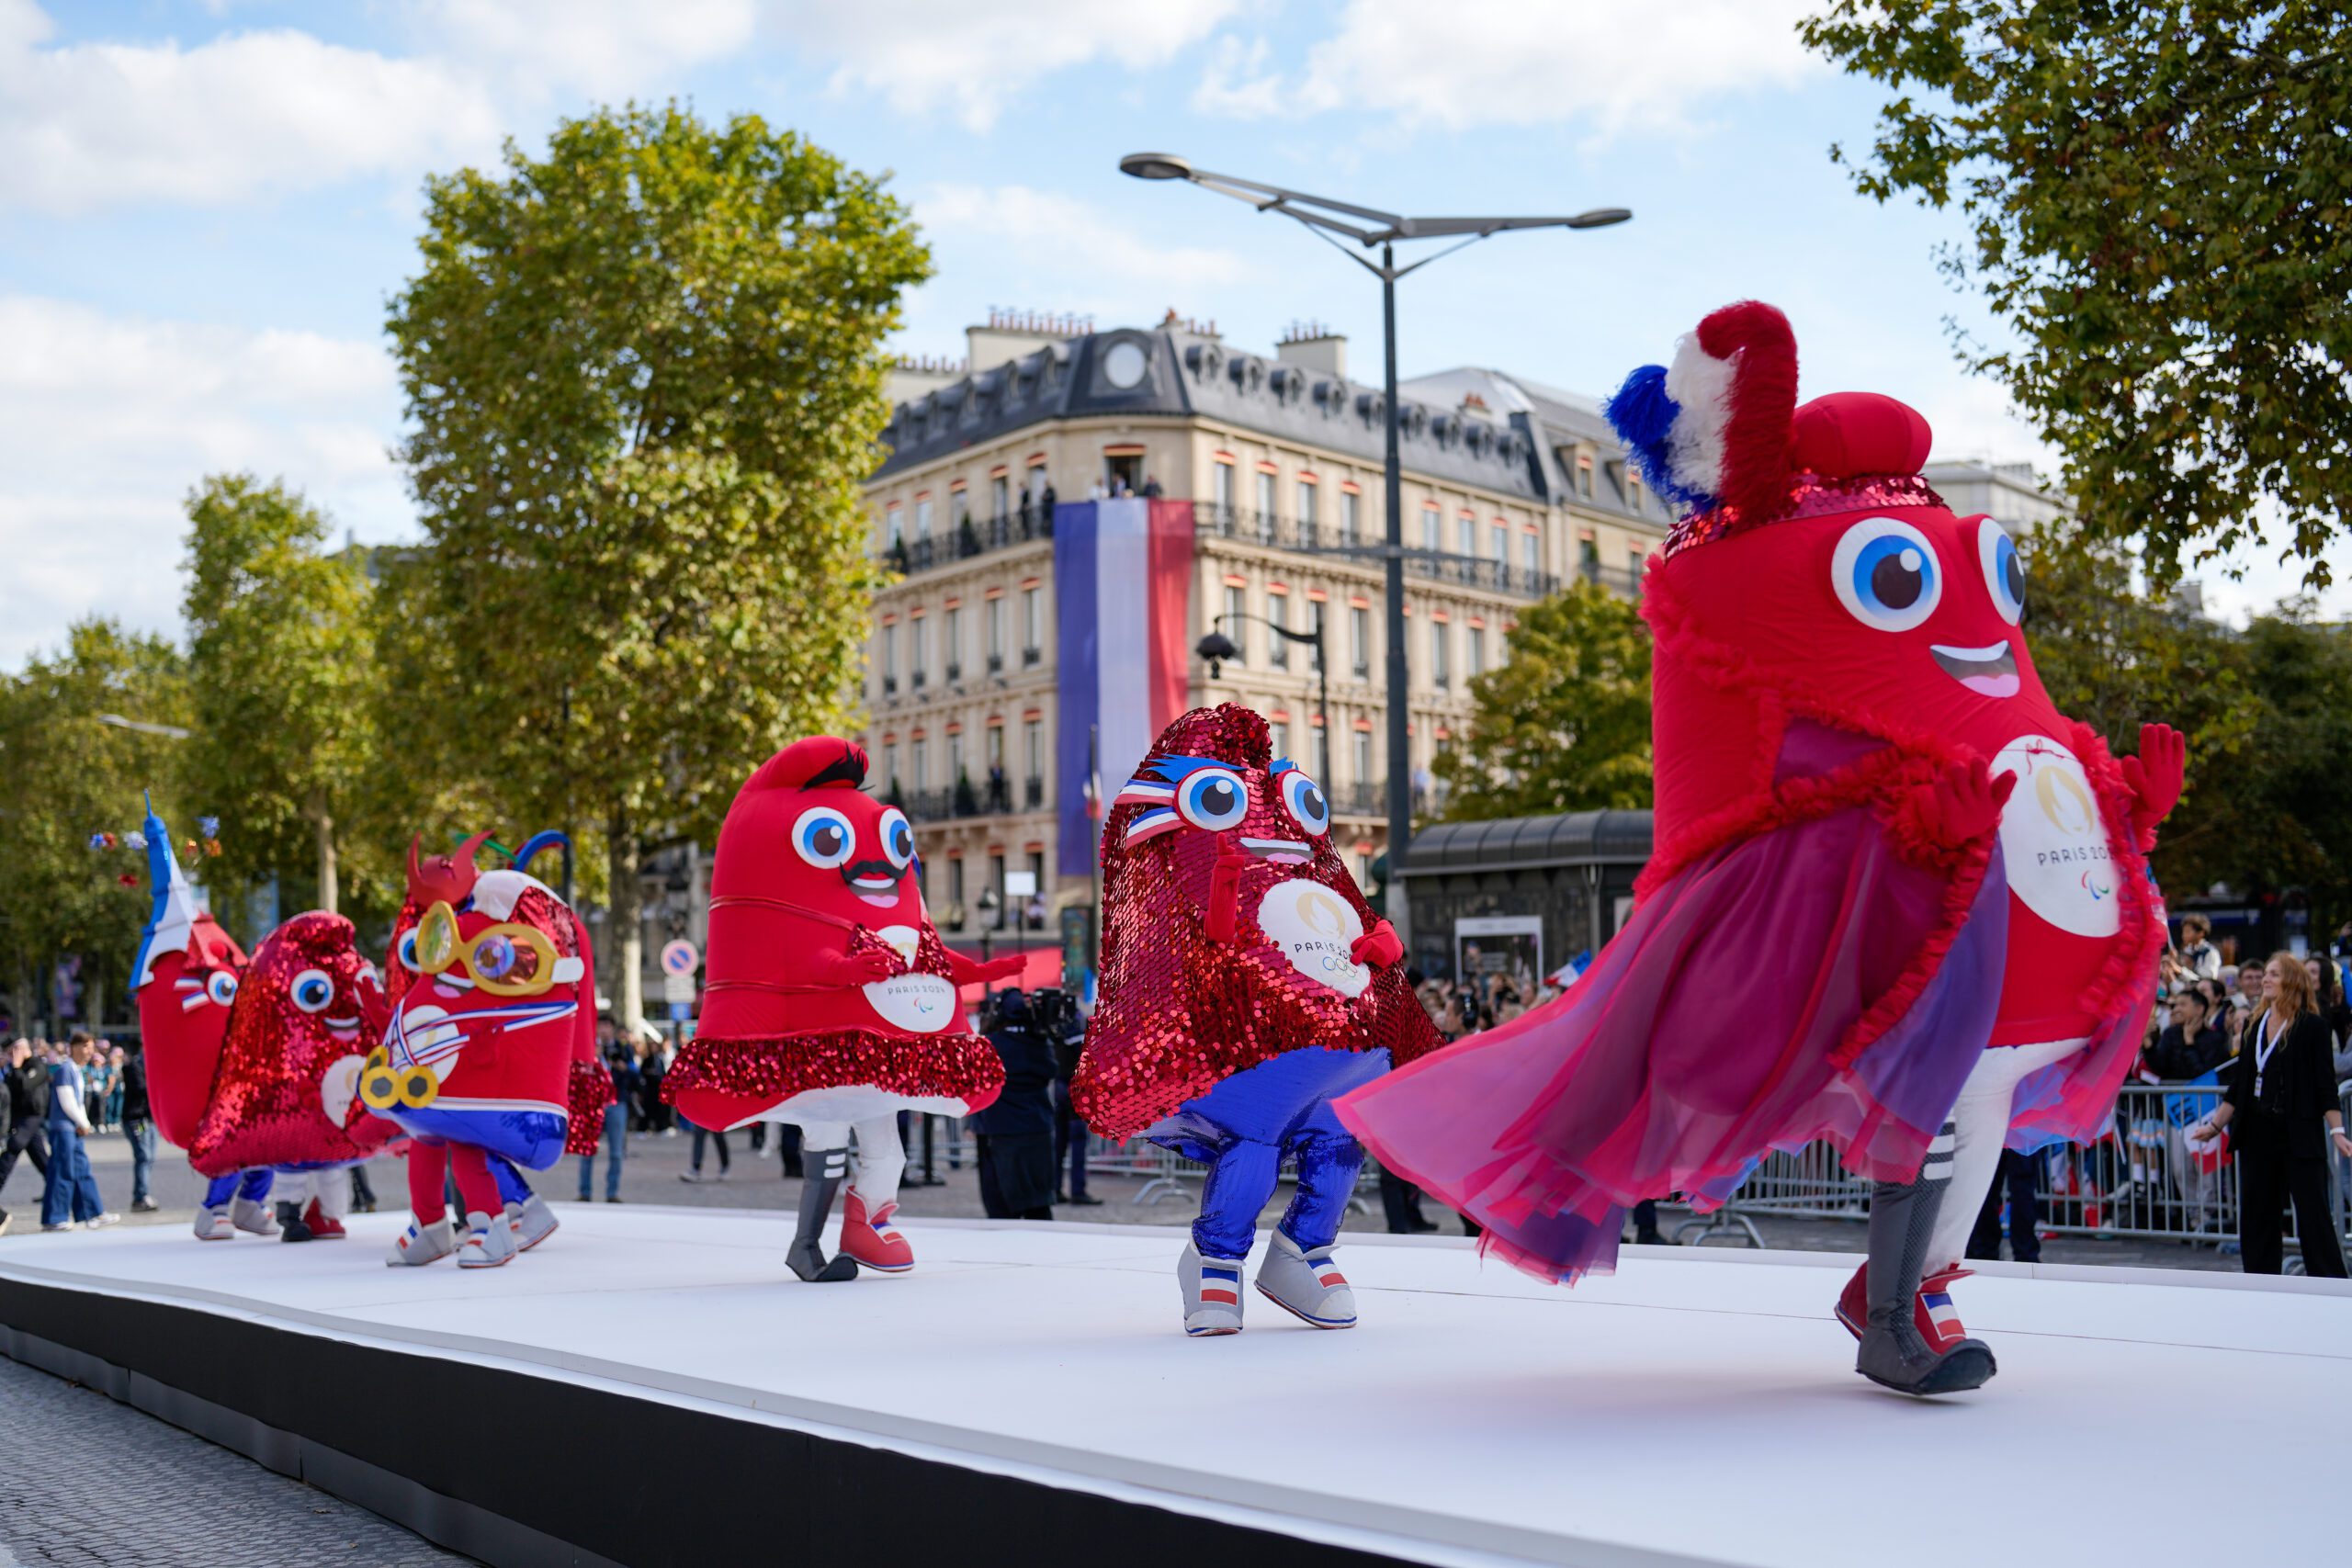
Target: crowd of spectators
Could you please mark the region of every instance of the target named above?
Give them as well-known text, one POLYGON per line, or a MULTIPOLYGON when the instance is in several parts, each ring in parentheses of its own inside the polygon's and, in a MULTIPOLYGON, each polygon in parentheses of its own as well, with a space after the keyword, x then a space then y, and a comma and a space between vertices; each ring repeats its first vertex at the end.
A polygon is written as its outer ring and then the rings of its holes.
MULTIPOLYGON (((84 1032, 62 1043, 19 1037, 9 1043, 0 1059, 0 1197, 20 1164, 29 1164, 41 1181, 40 1228, 50 1232, 104 1227, 118 1223, 121 1215, 106 1208, 93 1172, 86 1140, 119 1130, 132 1152, 132 1212, 149 1212, 158 1207, 149 1190, 156 1141, 147 1098, 143 1060, 137 1043, 110 1045, 84 1032)), ((0 1234, 11 1227, 13 1216, 0 1208, 0 1234)))

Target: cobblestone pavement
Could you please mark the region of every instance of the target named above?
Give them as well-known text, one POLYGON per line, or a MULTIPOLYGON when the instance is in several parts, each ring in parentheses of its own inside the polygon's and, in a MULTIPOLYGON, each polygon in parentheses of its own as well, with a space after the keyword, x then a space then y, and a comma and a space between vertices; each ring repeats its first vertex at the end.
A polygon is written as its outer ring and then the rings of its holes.
POLYGON ((85 1388, 13 1361, 0 1360, 0 1568, 410 1568, 469 1562, 368 1513, 85 1388))
MULTIPOLYGON (((703 1182, 681 1182, 691 1163, 692 1138, 684 1133, 631 1134, 620 1189, 622 1202, 786 1210, 797 1206, 800 1183, 785 1176, 771 1145, 766 1158, 752 1153, 746 1132, 729 1134, 729 1166, 722 1181, 715 1141, 706 1139, 703 1182)), ((161 1148, 151 1182, 161 1210, 151 1214, 128 1214, 130 1167, 129 1145, 118 1133, 91 1139, 93 1163, 105 1201, 130 1224, 189 1224, 204 1186, 177 1150, 161 1148)), ((2233 1247, 2226 1253, 2211 1243, 2113 1237, 2054 1236, 2043 1242, 2044 1261, 2235 1271, 2239 1266, 2233 1247)), ((912 1149, 901 1204, 905 1216, 982 1216, 969 1140, 953 1156, 935 1122, 932 1171, 940 1185, 924 1186, 920 1140, 912 1149)), ((1182 1224, 1196 1213, 1198 1181, 1156 1203, 1139 1202, 1147 1184, 1140 1179, 1096 1175, 1090 1192, 1104 1201, 1101 1207, 1057 1207, 1060 1217, 1102 1223, 1182 1224)), ((1865 1246, 1864 1226, 1857 1220, 1758 1217, 1756 1223, 1770 1247, 1860 1253, 1865 1246)), ((28 1164, 20 1164, 0 1201, 13 1213, 17 1234, 38 1233, 39 1180, 28 1164)), ((368 1166, 373 1186, 385 1209, 405 1208, 404 1166, 399 1158, 381 1158, 368 1166)), ((532 1176, 534 1188, 560 1203, 577 1199, 580 1162, 568 1156, 551 1170, 532 1176)), ((1385 1228, 1375 1198, 1369 1213, 1350 1213, 1344 1224, 1352 1231, 1385 1228)), ((1430 1216, 1447 1233, 1459 1234, 1459 1221, 1432 1205, 1430 1216)), ((600 1154, 594 1164, 593 1191, 600 1201, 605 1190, 605 1161, 600 1154)), ((1687 1215, 1669 1207, 1662 1223, 1669 1235, 1687 1215)), ((1270 1224, 1285 1195, 1279 1194, 1266 1219, 1270 1224)))

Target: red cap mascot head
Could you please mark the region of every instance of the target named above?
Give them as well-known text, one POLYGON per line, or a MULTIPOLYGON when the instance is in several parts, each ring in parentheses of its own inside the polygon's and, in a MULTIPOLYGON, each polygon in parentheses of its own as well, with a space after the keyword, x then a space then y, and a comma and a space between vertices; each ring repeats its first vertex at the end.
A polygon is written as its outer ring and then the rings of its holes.
POLYGON ((363 1103, 420 1135, 484 1145, 527 1168, 543 1168, 570 1144, 593 1145, 595 1118, 611 1097, 611 1082, 595 1057, 592 952, 576 915, 550 888, 521 871, 478 872, 473 856, 489 836, 477 834, 451 854, 428 860, 412 844, 407 897, 393 932, 388 979, 394 1008, 383 1048, 370 1057, 360 1085, 363 1103), (515 1106, 537 1117, 526 1136, 510 1135, 515 1121, 496 1113, 515 1106))
POLYGON ((1267 723, 1250 709, 1230 704, 1184 714, 1165 730, 1114 802, 1103 832, 1104 924, 1099 999, 1072 1095, 1082 1116, 1107 1137, 1137 1134, 1233 1073, 1302 1046, 1352 1051, 1386 1047, 1401 1062, 1436 1043, 1432 1026, 1396 965, 1395 935, 1372 912, 1331 843, 1329 806, 1318 784, 1289 760, 1272 758, 1267 723))
POLYGON ((161 1136, 182 1149, 192 1146, 210 1097, 246 961, 243 953, 208 911, 197 906, 194 891, 173 853, 167 829, 150 807, 143 827, 154 900, 130 982, 139 1000, 143 1055, 151 1107, 161 1136))
POLYGON ((707 994, 697 1035, 665 1079, 665 1093, 698 1124, 722 1128, 782 1111, 798 1095, 852 1087, 874 1089, 917 1102, 979 1109, 993 1100, 1001 1084, 1001 1064, 970 1031, 957 989, 978 971, 944 947, 925 910, 917 876, 915 834, 904 813, 865 794, 867 754, 844 738, 811 737, 787 746, 754 771, 736 795, 720 831, 712 870, 707 994))

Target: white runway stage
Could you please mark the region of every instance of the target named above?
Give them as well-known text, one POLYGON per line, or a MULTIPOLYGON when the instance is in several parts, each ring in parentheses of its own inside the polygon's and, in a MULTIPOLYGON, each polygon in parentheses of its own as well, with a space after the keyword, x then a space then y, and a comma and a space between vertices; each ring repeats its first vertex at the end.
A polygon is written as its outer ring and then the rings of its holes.
MULTIPOLYGON (((1174 1228, 907 1222, 922 1267, 911 1276, 803 1286, 781 1269, 789 1220, 779 1213, 561 1206, 562 1232, 504 1270, 390 1270, 379 1260, 398 1221, 356 1218, 350 1243, 201 1245, 172 1227, 0 1243, 0 1348, 63 1333, 26 1303, 102 1292, 166 1309, 419 1358, 548 1379, 692 1413, 720 1438, 747 1422, 1118 1504, 1142 1540, 1085 1542, 1093 1562, 1161 1562, 1148 1535, 1170 1513, 1349 1553, 1434 1563, 1741 1563, 1827 1568, 2102 1562, 2223 1538, 2257 1542, 2266 1560, 2312 1562, 2339 1548, 2343 1437, 2352 1406, 2352 1292, 2338 1283, 2138 1270, 2001 1267, 1958 1288, 1967 1323, 1996 1349, 2001 1375, 1981 1393, 1925 1404, 1878 1392, 1851 1372, 1852 1343, 1828 1314, 1852 1257, 1630 1248, 1620 1275, 1567 1291, 1542 1286, 1449 1240, 1348 1237, 1339 1259, 1357 1287, 1363 1326, 1337 1334, 1306 1329, 1251 1293, 1247 1333, 1196 1342, 1178 1331, 1174 1228)), ((141 1348, 82 1342, 78 1350, 170 1385, 143 1329, 141 1348)))

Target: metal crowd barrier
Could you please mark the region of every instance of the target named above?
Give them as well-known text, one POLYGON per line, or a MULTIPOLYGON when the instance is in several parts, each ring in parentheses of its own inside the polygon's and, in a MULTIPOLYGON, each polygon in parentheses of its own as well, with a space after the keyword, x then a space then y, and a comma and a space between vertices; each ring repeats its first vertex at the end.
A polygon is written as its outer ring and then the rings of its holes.
MULTIPOLYGON (((2040 1229, 2052 1234, 2205 1243, 2234 1251, 2241 1216, 2235 1160, 2190 1147, 2186 1131, 2220 1102, 2219 1086, 2130 1084, 2120 1091, 2114 1122, 2108 1135, 2089 1145, 2067 1145, 2039 1151, 2040 1229)), ((1797 1151, 1770 1154, 1723 1210, 1694 1219, 1676 1233, 1700 1241, 1736 1233, 1761 1247, 1750 1217, 1762 1215, 1860 1220, 1867 1215, 1868 1183, 1846 1172, 1831 1146, 1815 1143, 1797 1151)), ((2352 1231, 2352 1174, 2331 1155, 2332 1202, 2339 1236, 2352 1231)), ((2285 1227, 2290 1251, 2301 1251, 2295 1218, 2290 1210, 2285 1227)), ((2340 1091, 2347 1122, 2352 1122, 2352 1092, 2340 1091)))

